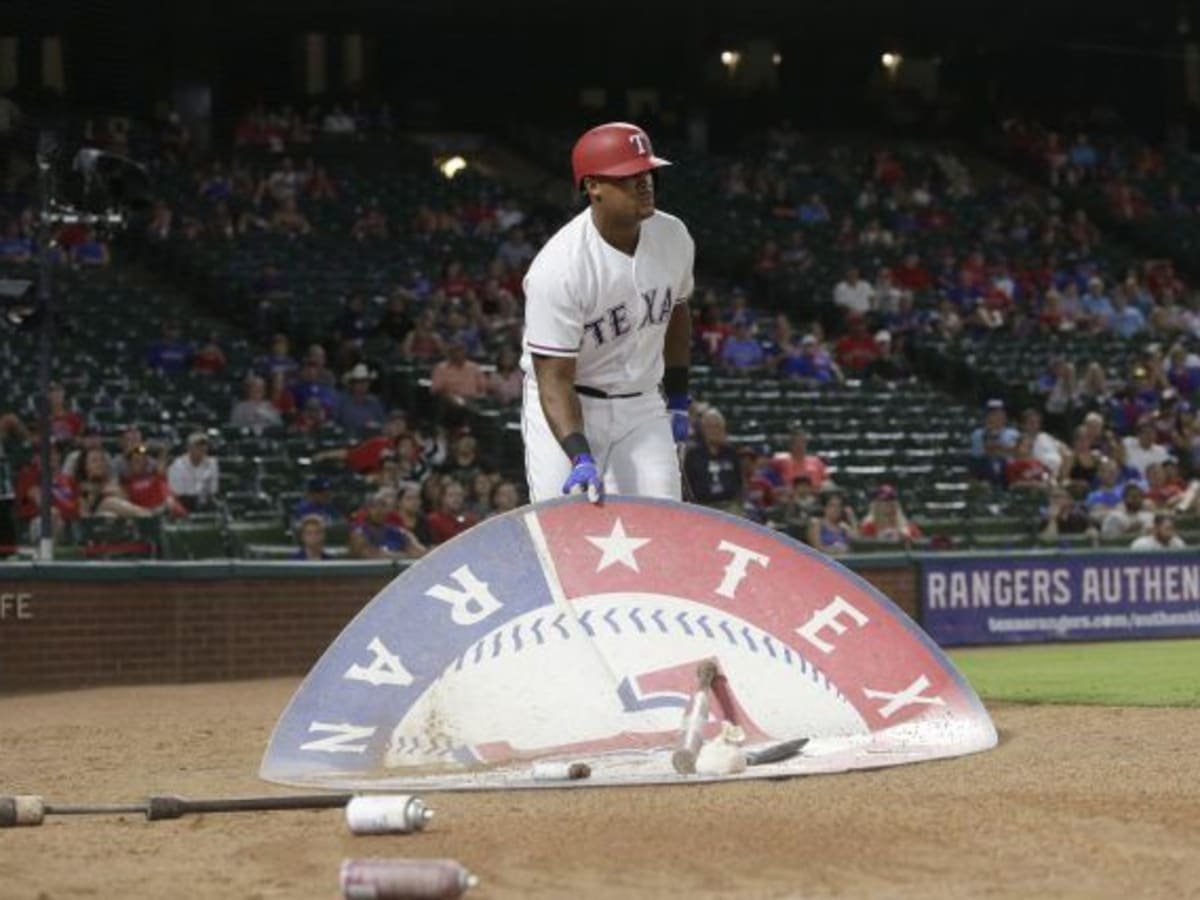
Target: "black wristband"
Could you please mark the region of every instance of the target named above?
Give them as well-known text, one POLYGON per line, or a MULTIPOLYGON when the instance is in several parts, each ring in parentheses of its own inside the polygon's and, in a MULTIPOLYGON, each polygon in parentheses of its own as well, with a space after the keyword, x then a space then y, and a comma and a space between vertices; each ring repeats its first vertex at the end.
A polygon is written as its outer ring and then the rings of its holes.
POLYGON ((590 446, 584 434, 580 432, 573 432, 563 437, 559 444, 572 462, 581 454, 591 455, 591 451, 590 446))
POLYGON ((667 366, 664 371, 662 384, 666 396, 687 396, 689 386, 689 368, 685 366, 667 366))

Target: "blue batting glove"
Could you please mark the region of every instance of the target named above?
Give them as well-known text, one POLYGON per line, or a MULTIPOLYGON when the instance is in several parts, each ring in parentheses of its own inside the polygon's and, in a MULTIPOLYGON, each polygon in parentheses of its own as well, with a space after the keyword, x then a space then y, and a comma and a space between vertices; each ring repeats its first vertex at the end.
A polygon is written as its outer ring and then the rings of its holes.
POLYGON ((674 395, 667 398, 667 408, 670 414, 673 439, 676 443, 682 443, 687 440, 689 433, 689 423, 688 410, 691 400, 687 395, 674 395))
POLYGON ((597 504, 603 497, 603 483, 597 466, 592 456, 586 453, 577 455, 572 461, 572 470, 564 484, 562 490, 563 494, 569 494, 586 492, 590 501, 597 504))

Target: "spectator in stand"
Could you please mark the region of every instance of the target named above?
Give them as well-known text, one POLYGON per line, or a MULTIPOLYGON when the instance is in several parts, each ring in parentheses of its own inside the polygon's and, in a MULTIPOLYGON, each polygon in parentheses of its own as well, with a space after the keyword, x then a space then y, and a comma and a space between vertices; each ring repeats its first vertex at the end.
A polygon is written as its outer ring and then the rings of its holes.
POLYGON ((389 236, 388 218, 380 207, 378 200, 373 198, 367 204, 365 208, 360 208, 357 218, 352 227, 351 234, 354 239, 359 241, 378 240, 387 240, 389 236))
POLYGON ((331 560, 332 556, 326 549, 326 522, 320 515, 307 515, 300 519, 296 527, 300 546, 292 558, 296 560, 307 561, 331 560))
POLYGON ((752 334, 752 326, 744 319, 734 325, 733 334, 726 338, 721 348, 720 361, 723 367, 733 372, 752 373, 760 371, 766 362, 766 355, 761 344, 752 334))
POLYGON ((1071 459, 1071 451, 1065 444, 1042 429, 1042 415, 1037 409, 1030 407, 1023 410, 1020 421, 1020 433, 1032 441, 1032 456, 1041 462, 1056 483, 1066 475, 1071 459))
POLYGON ((770 460, 770 464, 777 474, 779 485, 791 485, 800 474, 808 475, 813 489, 819 492, 824 490, 829 482, 826 463, 816 455, 808 453, 807 440, 807 432, 802 427, 796 426, 791 430, 790 447, 787 452, 776 453, 770 460))
POLYGON ((536 254, 536 249, 526 236, 524 229, 520 227, 512 227, 507 233, 504 239, 498 246, 496 252, 497 257, 511 270, 515 272, 523 272, 536 254))
POLYGON ((178 374, 188 371, 195 351, 194 345, 182 338, 182 331, 179 321, 171 319, 164 323, 162 337, 151 345, 147 352, 147 364, 150 368, 171 374, 178 374))
POLYGON ((396 522, 402 527, 407 529, 416 536, 421 544, 427 547, 431 544, 426 521, 426 517, 422 509, 422 499, 421 486, 414 482, 407 482, 397 491, 398 497, 396 515, 396 522))
POLYGON ((477 438, 467 430, 463 430, 453 438, 446 460, 438 467, 439 474, 456 480, 465 487, 470 485, 479 472, 492 469, 490 465, 481 455, 477 438))
POLYGON ((870 282, 862 278, 857 267, 852 266, 847 269, 845 276, 835 287, 833 293, 833 302, 847 313, 852 314, 856 313, 864 316, 873 310, 874 290, 870 282))
POLYGON ((332 420, 319 398, 310 396, 299 411, 292 419, 289 425, 290 430, 299 434, 311 435, 317 433, 332 420))
POLYGON ((495 371, 489 374, 487 380, 487 393, 498 404, 504 406, 513 406, 521 400, 523 390, 524 376, 518 364, 518 353, 511 345, 505 344, 499 351, 495 371))
MULTIPOLYGON (((71 474, 78 479, 80 475, 76 474, 82 469, 84 458, 90 450, 98 450, 104 453, 104 444, 102 434, 95 426, 86 425, 74 441, 73 448, 67 454, 62 466, 62 471, 71 474)), ((110 468, 114 465, 110 457, 108 460, 110 468)))
POLYGON ((411 294, 403 288, 396 288, 390 295, 384 312, 377 326, 377 331, 397 343, 402 342, 408 333, 412 331, 414 323, 409 311, 409 303, 413 299, 411 294))
POLYGON ((1122 489, 1122 503, 1108 512, 1102 520, 1101 537, 1107 540, 1122 539, 1149 533, 1153 526, 1154 514, 1146 508, 1142 488, 1134 482, 1127 482, 1122 489))
POLYGON ((1061 357, 1054 360, 1051 365, 1051 372, 1043 381, 1039 382, 1039 388, 1045 389, 1046 395, 1044 406, 1047 413, 1057 423, 1065 423, 1082 404, 1082 391, 1077 379, 1075 363, 1061 357))
POLYGON ((843 496, 837 492, 831 492, 824 498, 822 516, 809 520, 808 543, 816 549, 830 556, 846 555, 850 550, 850 541, 858 536, 853 510, 845 505, 843 496))
POLYGON ((1007 414, 1003 400, 994 398, 987 401, 984 424, 972 432, 970 450, 970 473, 978 479, 1002 486, 1005 482, 1005 465, 1019 437, 1018 432, 1007 424, 1007 414))
POLYGON ((270 224, 273 231, 290 237, 307 236, 311 234, 313 230, 312 225, 304 214, 300 210, 294 197, 288 197, 281 202, 271 217, 270 224))
POLYGON ((1051 490, 1049 505, 1043 515, 1039 524, 1039 538, 1052 542, 1062 536, 1086 535, 1094 540, 1100 535, 1084 507, 1075 501, 1070 492, 1065 487, 1056 487, 1051 490))
POLYGON ((1158 513, 1153 516, 1152 530, 1147 534, 1142 535, 1134 539, 1131 544, 1131 549, 1143 551, 1182 549, 1186 547, 1185 543, 1176 532, 1174 516, 1169 513, 1158 513))
POLYGON ((460 340, 452 340, 447 346, 447 357, 432 368, 430 393, 446 404, 460 407, 486 396, 488 387, 486 375, 478 364, 467 358, 467 346, 460 340))
POLYGON ((318 516, 325 524, 331 524, 341 519, 341 514, 333 502, 331 484, 328 478, 321 476, 312 476, 307 480, 305 496, 296 503, 291 512, 291 522, 298 524, 307 517, 318 516))
POLYGON ((707 359, 719 359, 723 343, 732 332, 731 326, 722 320, 719 309, 715 303, 706 303, 702 307, 694 327, 695 341, 698 345, 702 356, 707 359))
POLYGON ((336 200, 338 196, 337 187, 329 175, 325 167, 316 165, 314 159, 308 158, 304 171, 303 191, 311 199, 316 201, 327 200, 336 200))
POLYGON ((4 225, 4 237, 0 241, 0 262, 12 264, 22 264, 33 260, 36 248, 32 239, 21 234, 19 223, 11 219, 4 225))
POLYGON ((111 261, 111 255, 107 244, 97 238, 93 229, 89 228, 84 231, 83 238, 72 248, 71 255, 72 260, 78 265, 92 267, 107 267, 111 261))
POLYGON ((1189 353, 1185 345, 1181 343, 1177 343, 1169 349, 1166 376, 1181 397, 1188 401, 1195 399, 1200 390, 1200 356, 1189 353))
POLYGON ((1081 405, 1095 407, 1108 405, 1112 399, 1112 391, 1109 384, 1108 377, 1103 367, 1097 362, 1091 362, 1086 366, 1083 379, 1078 390, 1078 400, 1081 405))
POLYGON ((880 330, 875 334, 874 339, 878 354, 867 366, 863 374, 867 378, 872 380, 893 383, 909 377, 911 373, 911 367, 905 357, 893 352, 893 342, 891 333, 886 330, 880 330))
POLYGON ((363 514, 351 527, 348 544, 349 556, 358 559, 415 559, 424 555, 427 550, 412 531, 396 523, 393 516, 397 502, 395 492, 388 489, 381 489, 371 494, 363 514))
POLYGON ((1099 522, 1111 511, 1122 504, 1125 483, 1121 478, 1121 470, 1116 460, 1104 457, 1099 464, 1094 488, 1086 495, 1085 504, 1093 520, 1099 522))
POLYGON ((429 361, 442 356, 446 351, 445 343, 436 330, 434 318, 429 309, 419 313, 413 328, 401 342, 401 353, 407 359, 417 361, 429 361))
POLYGON ((370 392, 370 384, 375 375, 364 364, 359 363, 343 376, 349 390, 341 397, 335 419, 351 438, 358 438, 378 430, 385 420, 385 410, 379 398, 370 392))
POLYGON ((464 532, 478 522, 477 517, 465 509, 465 489, 459 481, 451 478, 445 481, 442 488, 440 502, 437 509, 427 515, 426 521, 431 539, 434 544, 441 544, 464 532))
POLYGON ((296 408, 304 411, 310 399, 318 400, 326 419, 334 417, 340 404, 340 398, 338 392, 323 381, 321 368, 318 361, 311 356, 307 356, 300 370, 297 382, 290 388, 296 408))
POLYGON ((735 450, 728 442, 725 417, 716 409, 710 407, 700 416, 700 440, 687 449, 683 465, 683 470, 695 502, 736 514, 742 513, 743 495, 740 464, 735 450))
POLYGON ((1080 323, 1082 327, 1093 332, 1100 332, 1107 331, 1111 326, 1115 317, 1115 310, 1104 288, 1103 280, 1097 276, 1093 276, 1088 282, 1087 290, 1081 299, 1081 304, 1084 314, 1080 323))
MULTIPOLYGON (((55 540, 62 539, 65 529, 80 518, 80 501, 78 484, 72 475, 61 471, 61 450, 59 441, 53 440, 50 448, 51 494, 51 533, 55 540)), ((15 491, 18 518, 29 524, 30 541, 37 542, 40 537, 40 460, 36 457, 19 472, 15 491)))
POLYGON ((116 518, 145 518, 153 514, 150 510, 133 503, 126 497, 121 485, 113 475, 107 454, 102 448, 94 448, 82 455, 73 475, 79 490, 79 509, 82 517, 96 516, 116 518))
POLYGON ((879 355, 879 349, 873 335, 868 332, 866 319, 864 315, 852 312, 847 318, 849 331, 835 343, 835 357, 842 370, 852 376, 863 376, 871 364, 879 355))
POLYGON ((819 194, 813 193, 807 200, 800 204, 796 211, 796 217, 803 225, 819 225, 827 223, 832 219, 828 208, 819 194))
POLYGON ((1147 413, 1138 420, 1136 436, 1125 437, 1122 442, 1124 447, 1124 463, 1136 471, 1140 479, 1145 480, 1147 465, 1164 462, 1170 454, 1168 448, 1158 443, 1155 418, 1147 413))
POLYGON ((365 475, 380 472, 385 453, 394 452, 400 458, 400 441, 407 435, 408 425, 406 413, 394 410, 387 418, 383 425, 381 434, 349 447, 323 450, 313 456, 314 463, 329 461, 343 461, 349 469, 361 475, 365 475))
POLYGON ((780 377, 793 378, 815 385, 839 383, 843 380, 842 373, 828 353, 821 348, 818 338, 814 334, 808 333, 792 345, 778 362, 776 372, 780 377))
POLYGON ((262 377, 252 374, 247 376, 244 382, 244 398, 235 404, 231 412, 230 423, 237 427, 255 430, 282 426, 282 416, 272 403, 266 399, 266 383, 262 377))
POLYGON ((83 432, 85 425, 84 417, 67 403, 65 390, 61 382, 52 382, 49 387, 48 397, 52 440, 61 441, 73 440, 83 432))
POLYGON ((357 130, 355 119, 344 111, 341 106, 335 104, 327 115, 323 119, 321 128, 322 132, 328 135, 345 136, 350 136, 355 134, 357 130))
POLYGON ((859 531, 862 538, 886 542, 909 544, 922 536, 920 528, 909 520, 902 509, 895 487, 889 484, 883 484, 875 492, 867 513, 860 525, 859 531))
POLYGON ((268 396, 271 404, 279 413, 284 422, 288 423, 296 413, 295 399, 288 383, 286 375, 283 371, 275 371, 269 378, 268 396))
POLYGON ((1146 327, 1146 320, 1144 315, 1138 307, 1130 304, 1126 290, 1123 286, 1118 286, 1113 290, 1112 303, 1112 313, 1110 319, 1110 327, 1113 332, 1123 338, 1129 339, 1143 332, 1146 327))
POLYGON ((151 455, 146 445, 140 444, 127 450, 124 455, 125 469, 121 482, 125 495, 130 502, 153 514, 168 515, 172 517, 182 517, 187 515, 187 509, 173 495, 167 480, 158 463, 151 455))
POLYGON ((820 495, 813 489, 811 477, 805 472, 796 476, 786 491, 780 506, 780 517, 787 528, 789 534, 802 540, 807 540, 809 522, 812 517, 820 514, 822 505, 820 495))
POLYGON ((892 277, 894 282, 898 287, 915 293, 929 290, 933 284, 932 278, 921 262, 919 255, 915 252, 908 252, 902 262, 892 270, 892 277))
POLYGON ((219 467, 217 459, 209 454, 208 437, 203 431, 196 431, 189 435, 186 444, 186 452, 175 459, 166 471, 171 493, 191 512, 210 509, 214 506, 219 492, 219 467))
POLYGON ((511 481, 501 479, 494 484, 491 491, 490 505, 492 511, 490 516, 494 517, 512 511, 520 506, 520 497, 516 485, 511 481))
POLYGON ((1007 461, 1004 468, 1005 487, 1010 490, 1023 490, 1048 491, 1053 483, 1053 477, 1049 470, 1033 453, 1034 438, 1027 434, 1020 434, 1014 447, 1012 456, 1007 461))

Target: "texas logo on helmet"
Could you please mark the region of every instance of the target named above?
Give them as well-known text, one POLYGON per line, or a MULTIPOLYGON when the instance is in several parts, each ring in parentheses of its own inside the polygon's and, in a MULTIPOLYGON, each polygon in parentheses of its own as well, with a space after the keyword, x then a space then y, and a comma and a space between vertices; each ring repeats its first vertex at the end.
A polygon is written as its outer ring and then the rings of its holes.
POLYGON ((627 177, 672 164, 668 160, 655 156, 651 142, 645 131, 633 124, 618 122, 604 124, 591 129, 578 139, 572 151, 572 163, 575 185, 579 187, 584 177, 591 176, 627 177))

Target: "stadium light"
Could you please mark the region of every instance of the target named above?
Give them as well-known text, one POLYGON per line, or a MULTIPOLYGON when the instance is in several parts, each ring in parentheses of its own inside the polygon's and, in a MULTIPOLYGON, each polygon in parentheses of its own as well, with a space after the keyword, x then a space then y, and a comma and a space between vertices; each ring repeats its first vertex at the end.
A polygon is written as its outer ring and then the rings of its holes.
POLYGON ((740 62, 741 53, 734 50, 726 50, 721 52, 720 57, 721 63, 732 73, 737 67, 740 62))
POLYGON ((441 162, 438 167, 445 178, 452 179, 460 172, 469 167, 467 162, 461 155, 455 155, 441 162))
POLYGON ((881 56, 881 62, 884 68, 893 74, 898 69, 903 60, 902 54, 891 52, 884 52, 881 56))
POLYGON ((773 64, 777 66, 781 65, 782 61, 782 54, 778 52, 775 52, 772 57, 773 64))

